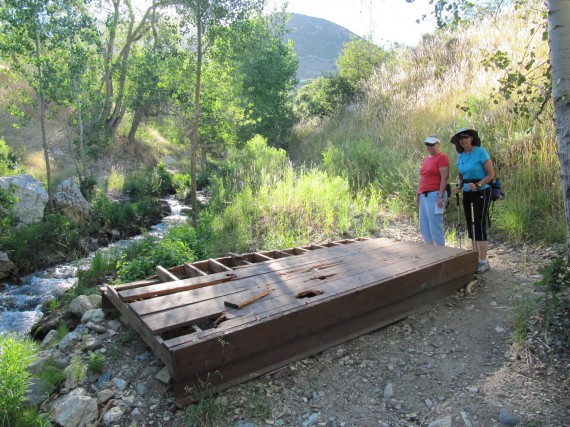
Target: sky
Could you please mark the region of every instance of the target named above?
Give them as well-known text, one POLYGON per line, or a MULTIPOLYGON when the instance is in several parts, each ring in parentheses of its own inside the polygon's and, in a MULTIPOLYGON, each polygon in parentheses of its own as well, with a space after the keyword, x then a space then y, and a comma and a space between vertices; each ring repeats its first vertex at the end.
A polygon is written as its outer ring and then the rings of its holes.
MULTIPOLYGON (((417 0, 413 3, 408 3, 404 0, 288 0, 287 11, 325 19, 342 26, 362 37, 371 38, 373 42, 381 46, 387 46, 393 42, 397 42, 413 46, 417 45, 423 33, 432 32, 436 27, 434 18, 430 13, 433 9, 426 0, 417 0), (427 22, 416 23, 416 20, 421 18, 423 14, 428 16, 427 22)), ((280 7, 286 0, 270 0, 269 3, 280 7)))

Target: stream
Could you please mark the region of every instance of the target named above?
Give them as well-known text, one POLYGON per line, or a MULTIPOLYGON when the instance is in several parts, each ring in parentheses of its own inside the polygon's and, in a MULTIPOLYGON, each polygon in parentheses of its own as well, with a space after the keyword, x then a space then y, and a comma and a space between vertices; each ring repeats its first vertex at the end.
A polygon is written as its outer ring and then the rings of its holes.
MULTIPOLYGON (((16 285, 0 282, 0 334, 13 333, 24 336, 30 332, 31 328, 43 315, 41 309, 42 305, 59 296, 76 285, 77 275, 78 270, 88 268, 96 252, 85 258, 52 267, 46 270, 37 272, 23 277, 23 284, 16 285)), ((165 199, 171 208, 171 214, 163 219, 160 223, 151 227, 149 234, 158 237, 163 236, 168 229, 185 221, 188 217, 183 213, 189 208, 170 197, 165 199)), ((117 241, 97 251, 120 251, 142 237, 142 234, 128 239, 117 241)))

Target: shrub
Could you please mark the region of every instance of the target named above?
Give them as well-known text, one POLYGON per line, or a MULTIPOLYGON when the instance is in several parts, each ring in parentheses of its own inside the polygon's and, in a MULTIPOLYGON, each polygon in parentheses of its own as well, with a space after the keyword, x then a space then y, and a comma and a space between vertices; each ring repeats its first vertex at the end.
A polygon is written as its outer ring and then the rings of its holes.
POLYGON ((29 340, 25 339, 21 339, 11 335, 0 335, 0 425, 5 426, 15 425, 15 422, 25 406, 25 395, 26 391, 30 385, 30 374, 27 369, 28 366, 34 359, 33 355, 37 352, 37 346, 29 340))
POLYGON ((3 139, 0 138, 0 176, 7 176, 12 175, 18 173, 18 162, 16 157, 12 153, 10 148, 3 139))
POLYGON ((139 280, 154 274, 157 265, 167 268, 187 262, 191 262, 197 259, 196 253, 203 253, 203 244, 196 236, 195 230, 191 227, 186 225, 169 230, 164 238, 158 241, 148 236, 133 245, 122 254, 117 264, 118 271, 116 281, 119 283, 139 280))
POLYGON ((81 253, 80 240, 83 234, 79 227, 72 224, 62 215, 58 213, 51 213, 45 215, 41 222, 8 230, 0 237, 0 246, 10 254, 10 258, 17 267, 18 275, 26 274, 34 271, 39 267, 48 265, 59 258, 63 259, 81 253))

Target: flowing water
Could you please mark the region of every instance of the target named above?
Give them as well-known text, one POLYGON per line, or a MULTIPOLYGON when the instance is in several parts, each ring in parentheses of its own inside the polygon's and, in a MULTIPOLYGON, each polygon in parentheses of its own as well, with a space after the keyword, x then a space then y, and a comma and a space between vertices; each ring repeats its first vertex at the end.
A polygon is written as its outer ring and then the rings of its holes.
MULTIPOLYGON (((22 335, 29 333, 33 324, 43 316, 41 309, 43 304, 61 295, 67 290, 72 288, 76 285, 78 269, 88 268, 95 252, 88 257, 75 261, 55 266, 44 271, 37 272, 23 277, 23 284, 19 285, 0 283, 0 334, 13 332, 22 335)), ((172 198, 165 199, 169 203, 172 214, 164 218, 161 222, 150 229, 149 234, 159 237, 163 235, 169 227, 177 225, 186 220, 187 216, 182 213, 188 208, 172 198)), ((132 238, 115 242, 99 251, 119 251, 143 236, 136 236, 132 238)))

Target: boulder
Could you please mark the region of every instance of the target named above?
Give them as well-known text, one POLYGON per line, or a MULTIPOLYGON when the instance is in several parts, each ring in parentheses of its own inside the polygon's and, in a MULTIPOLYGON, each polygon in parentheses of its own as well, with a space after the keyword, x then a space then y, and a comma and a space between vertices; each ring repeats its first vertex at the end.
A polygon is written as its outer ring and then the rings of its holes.
POLYGON ((53 405, 50 415, 52 420, 62 427, 83 427, 96 422, 98 414, 98 407, 96 399, 89 397, 85 391, 79 388, 74 390, 70 393, 56 400, 53 405))
POLYGON ((71 222, 82 225, 86 224, 90 218, 90 206, 86 199, 83 196, 76 181, 73 179, 66 179, 57 188, 53 200, 55 209, 65 215, 71 222))
POLYGON ((14 188, 14 194, 19 201, 12 207, 11 212, 17 221, 23 224, 32 224, 41 221, 44 215, 44 210, 48 200, 48 194, 41 182, 37 180, 32 176, 28 174, 15 175, 7 177, 0 177, 0 187, 7 191, 10 187, 14 188))
POLYGON ((6 253, 0 251, 0 279, 4 279, 12 276, 16 268, 12 261, 10 261, 6 253))

